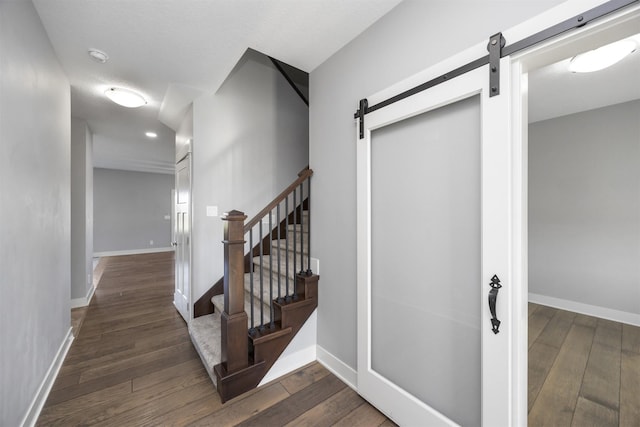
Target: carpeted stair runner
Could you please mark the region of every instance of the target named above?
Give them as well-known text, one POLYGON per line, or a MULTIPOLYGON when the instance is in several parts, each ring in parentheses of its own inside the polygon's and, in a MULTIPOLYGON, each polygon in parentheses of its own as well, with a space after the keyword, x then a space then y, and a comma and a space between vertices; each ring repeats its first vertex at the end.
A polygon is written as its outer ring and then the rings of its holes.
MULTIPOLYGON (((253 278, 253 297, 254 318, 253 327, 262 324, 261 319, 260 309, 262 305, 264 323, 268 323, 270 319, 270 277, 273 284, 273 299, 278 298, 278 278, 280 282, 280 296, 284 297, 286 293, 286 283, 288 275, 290 294, 295 288, 295 272, 301 270, 301 248, 306 267, 308 228, 308 212, 304 211, 304 226, 291 224, 288 229, 289 251, 286 250, 286 244, 284 239, 272 241, 271 255, 263 255, 262 260, 263 270, 262 277, 263 289, 262 293, 264 303, 260 304, 260 269, 261 261, 259 256, 253 258, 254 269, 253 278), (296 243, 295 248, 296 258, 294 271, 294 248, 293 241, 294 227, 296 235, 296 243), (278 270, 278 252, 280 256, 280 270, 278 270), (301 245, 301 236, 304 240, 304 246, 301 245)), ((214 306, 214 313, 193 319, 189 326, 189 332, 193 343, 213 383, 217 387, 215 375, 212 368, 221 362, 221 329, 220 314, 224 308, 224 295, 213 296, 211 300, 214 306)), ((245 297, 244 306, 251 326, 251 318, 250 309, 252 304, 250 296, 251 274, 246 272, 244 279, 245 297)))

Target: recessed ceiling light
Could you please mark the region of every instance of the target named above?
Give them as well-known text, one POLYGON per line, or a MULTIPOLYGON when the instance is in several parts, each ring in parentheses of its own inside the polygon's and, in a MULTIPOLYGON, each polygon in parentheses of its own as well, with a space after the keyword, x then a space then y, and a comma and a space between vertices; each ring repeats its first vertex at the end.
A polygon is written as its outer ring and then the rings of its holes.
POLYGON ((597 49, 580 54, 571 59, 569 66, 569 70, 575 73, 585 73, 598 71, 611 66, 618 62, 633 52, 636 48, 636 42, 632 39, 624 39, 601 47, 597 49))
POLYGON ((130 108, 136 108, 146 104, 146 100, 139 94, 133 91, 127 89, 111 87, 105 91, 105 95, 114 102, 122 106, 130 108))
POLYGON ((88 52, 89 56, 96 61, 100 63, 106 63, 109 58, 108 55, 104 52, 97 49, 89 49, 88 52))
POLYGON ((149 138, 157 138, 157 133, 149 131, 144 134, 149 138))

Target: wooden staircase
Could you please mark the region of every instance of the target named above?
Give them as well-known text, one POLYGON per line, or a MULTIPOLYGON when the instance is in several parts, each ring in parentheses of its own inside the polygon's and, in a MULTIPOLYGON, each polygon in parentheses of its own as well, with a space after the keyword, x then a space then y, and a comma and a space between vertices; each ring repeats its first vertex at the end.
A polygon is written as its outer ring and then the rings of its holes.
POLYGON ((245 224, 246 216, 240 211, 225 213, 224 256, 225 275, 222 283, 223 293, 213 291, 204 295, 211 300, 214 313, 194 318, 190 326, 192 340, 224 402, 256 387, 291 341, 317 306, 318 284, 319 276, 311 272, 309 215, 310 191, 309 181, 313 172, 308 167, 298 174, 298 179, 294 182, 255 217, 245 224))

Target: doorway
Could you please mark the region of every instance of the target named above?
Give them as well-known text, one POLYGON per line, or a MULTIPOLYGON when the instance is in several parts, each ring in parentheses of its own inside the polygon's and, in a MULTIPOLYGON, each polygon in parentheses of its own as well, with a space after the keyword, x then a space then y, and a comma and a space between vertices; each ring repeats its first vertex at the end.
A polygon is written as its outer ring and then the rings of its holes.
POLYGON ((639 46, 638 18, 615 23, 556 44, 558 50, 542 48, 540 56, 532 55, 521 62, 534 64, 523 73, 525 113, 524 141, 528 143, 524 170, 528 193, 528 231, 524 240, 528 257, 528 425, 632 425, 639 419, 640 349, 640 229, 640 86, 640 56, 637 51, 608 69, 588 74, 573 73, 567 68, 577 54, 630 38, 639 46))
POLYGON ((176 166, 175 218, 174 222, 175 226, 173 246, 175 247, 175 282, 174 303, 178 311, 188 324, 191 316, 191 218, 191 157, 188 153, 176 166))

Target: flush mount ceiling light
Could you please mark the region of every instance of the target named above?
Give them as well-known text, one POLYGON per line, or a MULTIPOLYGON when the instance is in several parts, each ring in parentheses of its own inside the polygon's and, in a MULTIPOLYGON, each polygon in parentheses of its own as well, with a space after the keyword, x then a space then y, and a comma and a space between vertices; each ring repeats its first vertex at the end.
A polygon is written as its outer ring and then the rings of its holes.
POLYGON ((157 133, 150 131, 146 132, 145 135, 149 138, 157 138, 157 133))
POLYGON ((606 45, 594 50, 577 55, 571 59, 569 66, 570 71, 576 73, 585 73, 598 71, 604 69, 613 65, 621 60, 631 53, 636 49, 636 42, 632 39, 624 39, 613 43, 606 45))
POLYGON ((88 52, 89 56, 95 61, 103 64, 106 63, 109 58, 107 54, 104 52, 97 49, 89 49, 88 52))
POLYGON ((136 108, 146 104, 146 100, 139 94, 133 91, 127 89, 111 87, 105 91, 105 95, 114 102, 122 106, 130 108, 136 108))

